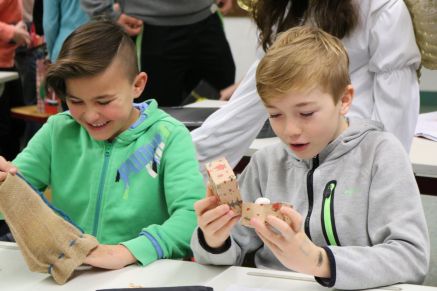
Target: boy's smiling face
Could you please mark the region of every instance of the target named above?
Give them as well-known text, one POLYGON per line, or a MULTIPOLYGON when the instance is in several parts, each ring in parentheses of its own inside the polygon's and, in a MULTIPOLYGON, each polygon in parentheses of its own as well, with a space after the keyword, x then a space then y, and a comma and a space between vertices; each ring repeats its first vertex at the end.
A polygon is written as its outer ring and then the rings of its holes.
POLYGON ((311 159, 321 152, 326 146, 343 132, 348 127, 347 122, 344 117, 350 107, 353 95, 353 88, 349 85, 336 104, 331 94, 325 92, 318 87, 306 93, 298 92, 290 92, 282 96, 271 99, 265 104, 268 112, 271 125, 276 134, 295 154, 299 159, 311 159))
POLYGON ((75 120, 85 128, 92 138, 96 140, 111 140, 128 128, 136 121, 139 115, 138 109, 134 108, 132 103, 135 98, 139 97, 145 86, 147 79, 147 75, 143 72, 138 74, 132 82, 128 79, 125 66, 121 62, 117 56, 107 69, 98 75, 87 77, 71 78, 65 80, 66 88, 66 101, 71 114, 75 120))

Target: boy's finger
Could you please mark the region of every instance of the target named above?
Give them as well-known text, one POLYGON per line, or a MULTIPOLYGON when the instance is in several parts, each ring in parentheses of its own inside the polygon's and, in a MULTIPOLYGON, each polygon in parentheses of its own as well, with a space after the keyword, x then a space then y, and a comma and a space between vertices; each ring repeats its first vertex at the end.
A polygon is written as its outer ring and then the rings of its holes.
POLYGON ((196 202, 195 201, 194 208, 197 216, 202 216, 205 212, 214 208, 217 207, 217 201, 216 197, 207 197, 205 198, 200 200, 196 202))
POLYGON ((236 220, 238 221, 239 217, 234 215, 232 211, 228 211, 223 215, 213 220, 209 223, 207 224, 208 232, 213 233, 219 233, 223 232, 228 233, 228 229, 229 231, 235 223, 231 223, 236 220))
POLYGON ((281 236, 287 239, 291 239, 294 237, 295 233, 293 228, 288 224, 284 221, 272 215, 270 215, 266 218, 266 222, 277 231, 279 232, 281 236))
POLYGON ((0 172, 8 172, 12 174, 16 174, 18 170, 17 169, 16 167, 12 165, 13 164, 7 161, 1 156, 0 157, 0 172))
POLYGON ((201 216, 201 223, 203 227, 207 226, 211 223, 219 219, 223 216, 228 215, 231 217, 235 216, 232 212, 229 214, 230 211, 229 206, 224 204, 207 211, 201 216))
POLYGON ((291 224, 290 225, 294 232, 298 232, 301 230, 302 222, 302 216, 294 209, 290 207, 284 206, 282 206, 280 210, 281 213, 286 216, 290 218, 291 222, 291 224))
POLYGON ((215 234, 216 236, 225 237, 225 236, 228 237, 231 231, 231 230, 239 220, 241 218, 238 216, 236 216, 231 219, 219 229, 217 230, 215 234))

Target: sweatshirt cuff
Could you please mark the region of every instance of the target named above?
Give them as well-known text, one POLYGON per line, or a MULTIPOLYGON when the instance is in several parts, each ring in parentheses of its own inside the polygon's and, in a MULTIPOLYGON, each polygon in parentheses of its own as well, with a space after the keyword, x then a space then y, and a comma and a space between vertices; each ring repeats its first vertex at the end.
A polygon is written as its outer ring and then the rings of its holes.
POLYGON ((208 245, 205 240, 204 235, 201 229, 199 228, 197 228, 197 232, 199 240, 199 242, 202 248, 208 252, 214 254, 220 254, 225 252, 230 249, 231 244, 231 240, 229 236, 222 247, 217 248, 213 248, 208 245))
MULTIPOLYGON (((140 236, 128 241, 120 243, 123 245, 128 248, 128 249, 137 260, 140 265, 144 266, 150 264, 160 258, 153 242, 149 237, 142 233, 140 236)), ((150 237, 155 238, 149 234, 150 237)))
POLYGON ((333 254, 333 253, 329 247, 326 246, 322 248, 326 251, 328 257, 330 268, 331 276, 332 277, 328 278, 315 277, 315 280, 320 284, 325 287, 332 287, 335 285, 336 279, 336 265, 335 258, 333 254))

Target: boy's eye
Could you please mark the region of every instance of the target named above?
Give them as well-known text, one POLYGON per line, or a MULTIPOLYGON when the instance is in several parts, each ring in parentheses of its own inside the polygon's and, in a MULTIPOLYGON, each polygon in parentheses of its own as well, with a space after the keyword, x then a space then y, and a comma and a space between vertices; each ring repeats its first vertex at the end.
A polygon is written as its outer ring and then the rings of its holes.
POLYGON ((269 118, 278 118, 280 115, 281 114, 269 114, 269 118))
POLYGON ((72 99, 68 99, 69 102, 73 104, 80 104, 83 102, 80 100, 72 99))
POLYGON ((299 114, 303 117, 308 117, 312 116, 314 112, 308 112, 306 113, 301 113, 299 114))
POLYGON ((106 105, 110 103, 112 101, 110 100, 101 100, 103 101, 98 101, 98 104, 101 105, 106 105))

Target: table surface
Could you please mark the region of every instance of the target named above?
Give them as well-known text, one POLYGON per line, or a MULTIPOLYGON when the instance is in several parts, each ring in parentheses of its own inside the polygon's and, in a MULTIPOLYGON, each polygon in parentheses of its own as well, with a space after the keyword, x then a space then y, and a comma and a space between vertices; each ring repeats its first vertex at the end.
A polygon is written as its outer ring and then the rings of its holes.
POLYGON ((111 288, 127 288, 132 284, 147 287, 191 285, 201 285, 221 273, 225 267, 205 266, 190 262, 174 260, 160 260, 145 267, 133 266, 129 266, 123 269, 113 271, 92 269, 76 271, 73 278, 63 285, 59 285, 47 274, 36 273, 30 272, 16 244, 12 243, 0 242, 0 290, 15 291, 42 291, 59 290, 84 291, 111 288))
POLYGON ((2 83, 13 80, 18 79, 19 76, 17 72, 1 71, 0 72, 0 83, 2 83))
POLYGON ((43 112, 39 112, 36 105, 27 105, 29 106, 13 107, 11 110, 11 116, 15 118, 18 118, 31 121, 35 121, 41 123, 45 123, 50 115, 50 114, 43 112))
MULTIPOLYGON (((47 291, 54 290, 83 291, 114 288, 127 288, 133 285, 144 287, 160 287, 196 285, 210 286, 216 291, 225 291, 232 287, 236 290, 240 291, 245 288, 253 291, 257 288, 268 290, 282 291, 289 290, 331 290, 317 284, 312 276, 291 272, 257 269, 241 267, 228 267, 206 266, 190 262, 174 260, 159 260, 145 267, 130 266, 120 270, 109 271, 105 270, 87 269, 75 272, 74 276, 65 285, 58 285, 48 274, 33 273, 29 271, 17 246, 13 243, 0 242, 0 290, 17 291, 47 291)), ((437 289, 432 287, 406 284, 401 284, 372 290, 415 291, 429 291, 437 289)))

